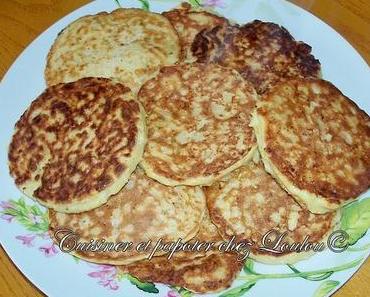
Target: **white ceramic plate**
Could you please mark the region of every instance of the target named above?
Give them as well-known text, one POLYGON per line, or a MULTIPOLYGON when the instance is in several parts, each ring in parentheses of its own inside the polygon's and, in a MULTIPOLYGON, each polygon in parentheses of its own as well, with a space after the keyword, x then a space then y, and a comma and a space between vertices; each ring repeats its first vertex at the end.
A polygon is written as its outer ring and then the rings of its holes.
MULTIPOLYGON (((159 296, 163 297, 190 296, 189 292, 179 288, 173 288, 163 285, 136 284, 110 266, 89 264, 62 253, 52 243, 47 233, 47 222, 44 208, 23 197, 8 174, 7 151, 15 123, 33 99, 39 95, 45 87, 43 75, 47 53, 59 31, 77 18, 87 14, 94 14, 100 11, 110 11, 118 7, 116 1, 101 0, 82 7, 60 20, 36 39, 20 56, 8 71, 1 84, 0 93, 0 181, 1 185, 0 206, 0 237, 3 247, 20 270, 40 289, 49 296, 123 296, 127 297, 144 296, 159 296)), ((202 3, 213 5, 217 11, 227 17, 240 23, 244 23, 256 19, 275 22, 287 28, 296 39, 304 41, 313 47, 313 54, 321 61, 324 78, 332 82, 369 114, 370 108, 370 74, 368 65, 353 48, 336 32, 311 14, 285 1, 271 0, 259 0, 231 1, 209 0, 202 3)), ((211 296, 235 297, 242 296, 325 296, 332 293, 347 281, 369 254, 370 235, 366 234, 345 252, 339 254, 327 251, 316 255, 308 260, 299 263, 294 267, 306 273, 301 274, 294 272, 287 266, 274 266, 248 262, 250 269, 254 263, 253 270, 242 272, 233 285, 233 291, 228 290, 211 296), (319 280, 312 280, 312 276, 319 276, 319 280), (252 271, 258 271, 258 276, 252 271)), ((361 204, 353 204, 347 211, 351 229, 361 233, 366 232, 369 225, 370 214, 369 203, 363 201, 361 204)), ((176 6, 178 2, 169 0, 131 1, 121 0, 122 6, 133 7, 141 7, 148 3, 151 11, 160 12, 176 6)))

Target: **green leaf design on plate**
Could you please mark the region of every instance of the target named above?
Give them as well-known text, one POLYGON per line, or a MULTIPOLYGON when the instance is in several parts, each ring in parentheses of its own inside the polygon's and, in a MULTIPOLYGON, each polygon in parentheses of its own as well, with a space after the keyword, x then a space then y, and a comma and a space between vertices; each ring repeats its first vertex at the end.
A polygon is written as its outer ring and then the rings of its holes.
POLYGON ((341 229, 349 234, 349 238, 348 244, 352 245, 355 244, 359 239, 365 235, 367 231, 370 226, 370 198, 367 198, 360 201, 356 201, 350 204, 342 209, 341 224, 341 229))
POLYGON ((187 290, 187 289, 180 287, 174 286, 170 286, 171 288, 172 289, 180 294, 181 297, 191 297, 195 295, 190 291, 187 290))
POLYGON ((201 6, 201 2, 198 0, 188 0, 189 3, 194 7, 200 7, 201 6))
POLYGON ((243 280, 246 282, 244 284, 228 291, 220 295, 219 297, 238 297, 242 296, 254 286, 259 280, 264 279, 284 279, 301 277, 307 280, 314 281, 322 280, 332 275, 333 273, 349 269, 358 266, 363 259, 362 257, 352 261, 336 266, 328 268, 310 271, 302 272, 293 266, 289 265, 290 269, 292 269, 294 273, 257 273, 254 269, 252 263, 248 262, 246 264, 243 271, 247 273, 238 277, 239 280, 243 280))
MULTIPOLYGON (((148 0, 136 0, 139 1, 141 4, 141 8, 144 10, 149 11, 150 9, 150 5, 148 0)), ((121 8, 122 7, 119 0, 114 0, 114 1, 117 5, 117 6, 121 8)))
POLYGON ((127 274, 127 278, 130 282, 130 283, 134 285, 139 289, 146 292, 151 293, 159 293, 159 291, 153 283, 140 281, 140 280, 135 277, 134 277, 129 274, 127 274))
POLYGON ((72 256, 76 264, 77 262, 77 265, 80 261, 80 258, 77 257, 73 255, 72 256))
POLYGON ((120 0, 114 0, 114 1, 117 5, 118 7, 122 7, 119 1, 120 0))
POLYGON ((29 231, 33 232, 44 233, 48 231, 48 225, 49 225, 47 213, 42 211, 39 206, 35 205, 27 205, 23 197, 16 200, 10 200, 8 201, 11 207, 8 207, 1 211, 1 213, 12 216, 22 225, 29 231))
POLYGON ((336 288, 340 283, 339 281, 329 280, 327 280, 320 284, 320 285, 316 290, 314 293, 313 297, 322 297, 326 296, 336 288))
POLYGON ((244 267, 243 265, 243 269, 246 274, 250 273, 251 274, 258 274, 254 271, 253 266, 254 268, 254 262, 249 257, 245 262, 244 267))
MULTIPOLYGON (((359 265, 363 259, 362 257, 357 259, 350 262, 333 267, 322 269, 312 271, 302 272, 287 273, 279 274, 278 273, 272 274, 257 274, 254 276, 255 280, 264 279, 278 279, 285 278, 306 277, 317 276, 322 275, 325 273, 332 272, 336 272, 346 270, 355 267, 359 265)), ((247 274, 246 276, 240 276, 239 279, 244 279, 250 282, 250 278, 247 274)))
POLYGON ((227 291, 225 292, 218 296, 220 297, 238 297, 242 296, 252 288, 256 283, 257 282, 252 281, 251 282, 247 282, 242 285, 227 291))
POLYGON ((150 5, 148 0, 137 0, 141 3, 142 7, 140 7, 144 10, 149 11, 150 9, 150 5))
MULTIPOLYGON (((322 274, 310 276, 311 275, 302 275, 301 277, 308 280, 313 281, 320 281, 326 279, 331 276, 334 272, 333 271, 329 271, 322 274)), ((293 265, 287 264, 287 265, 293 272, 297 273, 302 274, 302 272, 295 268, 293 265)))

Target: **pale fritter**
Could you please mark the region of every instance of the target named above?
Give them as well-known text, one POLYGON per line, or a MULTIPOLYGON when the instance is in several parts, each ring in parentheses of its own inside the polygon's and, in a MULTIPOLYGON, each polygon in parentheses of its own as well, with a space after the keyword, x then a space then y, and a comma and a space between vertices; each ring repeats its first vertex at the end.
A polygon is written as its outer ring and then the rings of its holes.
POLYGON ((256 20, 242 26, 217 26, 212 29, 203 31, 197 35, 192 46, 192 51, 198 62, 215 62, 223 66, 236 69, 244 78, 252 83, 260 95, 280 81, 298 77, 320 77, 320 63, 311 53, 311 47, 303 42, 296 41, 286 29, 276 24, 272 23, 256 20))
POLYGON ((206 11, 192 8, 189 3, 182 3, 181 6, 172 10, 162 13, 171 23, 174 27, 178 33, 180 40, 182 48, 182 60, 188 62, 195 61, 191 51, 191 45, 196 35, 203 30, 212 28, 216 26, 222 25, 226 25, 229 23, 227 19, 206 11))
POLYGON ((181 48, 178 36, 170 22, 162 15, 138 9, 118 9, 110 13, 102 12, 96 15, 90 15, 82 17, 69 25, 58 35, 47 57, 47 65, 45 71, 45 78, 48 85, 53 85, 57 83, 74 81, 80 78, 89 76, 115 78, 120 80, 136 93, 142 84, 156 74, 161 66, 175 64, 180 56, 181 48))
POLYGON ((167 185, 200 185, 209 184, 219 177, 241 165, 243 161, 248 161, 255 146, 255 141, 253 130, 250 126, 251 113, 254 108, 257 96, 252 86, 246 82, 236 71, 213 64, 184 64, 162 68, 159 75, 145 84, 140 91, 139 98, 147 112, 148 140, 141 165, 149 176, 167 185))
POLYGON ((212 221, 216 224, 225 241, 235 235, 238 242, 245 240, 252 243, 251 250, 251 257, 259 261, 271 264, 293 263, 308 257, 313 254, 308 252, 297 253, 295 252, 278 254, 259 250, 262 245, 262 238, 269 230, 275 230, 281 233, 287 231, 289 235, 284 239, 290 243, 303 241, 305 236, 309 236, 309 242, 325 242, 328 235, 333 231, 338 221, 338 214, 334 212, 326 214, 316 215, 304 209, 286 192, 276 182, 264 169, 260 160, 258 163, 250 162, 245 166, 241 167, 211 186, 205 188, 207 203, 212 221))
POLYGON ((268 93, 264 95, 258 105, 253 124, 257 136, 258 144, 266 168, 286 190, 292 194, 298 201, 312 212, 317 213, 323 213, 337 209, 354 199, 369 188, 370 182, 370 117, 329 82, 318 79, 298 79, 279 84, 268 93))
POLYGON ((140 160, 146 143, 145 112, 129 89, 121 84, 105 78, 85 78, 75 82, 64 84, 60 84, 50 87, 34 100, 15 125, 16 129, 11 141, 8 154, 10 173, 14 178, 19 189, 42 204, 61 212, 80 212, 94 208, 106 202, 110 195, 117 193, 124 185, 140 160))
POLYGON ((131 176, 129 181, 120 192, 115 195, 103 206, 87 212, 76 214, 66 214, 49 211, 50 227, 53 238, 54 231, 61 228, 67 228, 78 234, 81 242, 88 242, 92 239, 103 239, 107 242, 133 242, 132 250, 116 252, 75 252, 74 255, 91 262, 120 265, 127 264, 146 258, 150 254, 151 248, 146 252, 136 252, 137 243, 152 241, 152 248, 161 237, 164 242, 171 242, 176 241, 180 238, 186 241, 191 239, 197 234, 206 209, 204 194, 200 187, 171 187, 165 186, 147 177, 139 166, 131 176))
POLYGON ((238 261, 236 254, 226 253, 220 253, 217 249, 218 243, 222 241, 222 237, 217 233, 217 228, 210 220, 207 210, 199 231, 196 237, 189 242, 191 243, 197 240, 201 242, 216 242, 215 247, 206 253, 204 252, 177 252, 169 261, 166 255, 153 258, 149 261, 145 260, 133 263, 129 265, 118 267, 121 271, 130 273, 140 279, 153 282, 159 282, 175 286, 180 286, 197 293, 207 293, 220 291, 230 286, 232 282, 240 271, 244 263, 243 261, 238 261))

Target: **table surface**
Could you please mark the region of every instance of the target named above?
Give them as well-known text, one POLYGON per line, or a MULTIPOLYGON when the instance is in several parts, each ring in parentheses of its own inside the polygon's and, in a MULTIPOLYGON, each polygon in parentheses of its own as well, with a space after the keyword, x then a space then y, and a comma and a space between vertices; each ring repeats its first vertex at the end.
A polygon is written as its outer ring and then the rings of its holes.
MULTIPOLYGON (((30 42, 60 18, 88 2, 87 0, 65 0, 61 1, 47 0, 1 0, 0 5, 0 77, 1 79, 16 58, 30 42)), ((293 2, 310 11, 330 25, 345 37, 358 51, 370 65, 370 1, 366 0, 293 0, 293 2)), ((43 296, 43 294, 19 272, 0 246, 0 297, 43 296)), ((370 261, 368 260, 361 268, 359 272, 336 293, 334 297, 360 297, 369 295, 370 287, 370 261)))

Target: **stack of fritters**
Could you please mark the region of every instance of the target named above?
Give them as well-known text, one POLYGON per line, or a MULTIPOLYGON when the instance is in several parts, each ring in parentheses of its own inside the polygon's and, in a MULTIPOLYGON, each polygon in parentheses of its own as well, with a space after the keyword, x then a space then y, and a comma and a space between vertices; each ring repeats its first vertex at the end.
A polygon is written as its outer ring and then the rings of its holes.
MULTIPOLYGON (((31 105, 18 121, 9 149, 9 168, 17 186, 28 196, 49 207, 50 234, 61 228, 73 230, 83 243, 97 238, 110 242, 132 242, 134 247, 140 242, 153 241, 175 242, 180 238, 185 242, 205 241, 218 243, 236 236, 237 241, 252 242, 251 257, 266 263, 292 263, 309 256, 311 252, 285 252, 278 254, 260 250, 259 245, 264 234, 270 230, 289 233, 285 239, 290 243, 302 241, 308 235, 313 242, 322 242, 336 227, 340 208, 368 189, 370 182, 370 117, 331 84, 320 79, 320 62, 311 55, 310 45, 296 41, 282 26, 257 20, 240 26, 210 12, 184 4, 161 15, 136 9, 124 9, 82 17, 65 28, 57 37, 48 55, 45 76, 48 87, 31 105)), ((118 265, 121 270, 144 280, 185 287, 191 291, 201 293, 220 291, 229 286, 243 266, 236 253, 222 253, 215 249, 198 253, 178 252, 168 261, 165 252, 157 252, 152 260, 146 260, 151 251, 138 252, 133 249, 123 252, 73 251, 74 255, 92 262, 118 265)))

